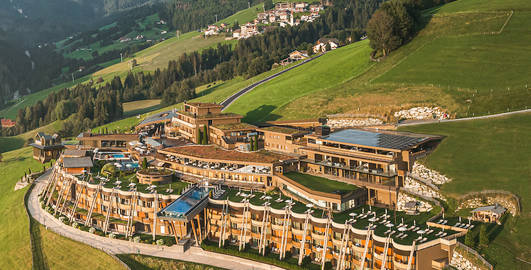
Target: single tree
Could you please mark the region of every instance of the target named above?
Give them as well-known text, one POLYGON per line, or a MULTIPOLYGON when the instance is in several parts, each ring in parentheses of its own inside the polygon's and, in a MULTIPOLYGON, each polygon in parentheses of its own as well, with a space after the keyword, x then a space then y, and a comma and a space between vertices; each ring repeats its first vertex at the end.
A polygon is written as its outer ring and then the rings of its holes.
POLYGON ((251 151, 254 151, 254 146, 253 137, 250 137, 249 140, 250 140, 249 145, 249 147, 251 151))
POLYGON ((146 157, 144 157, 143 160, 142 165, 142 167, 145 171, 148 167, 148 162, 146 157))
POLYGON ((206 144, 204 145, 208 144, 208 129, 207 125, 204 125, 203 134, 203 144, 206 144))
POLYGON ((400 45, 401 41, 399 36, 394 33, 394 18, 385 11, 379 8, 373 15, 369 21, 367 27, 367 35, 370 40, 370 45, 373 49, 377 51, 381 51, 382 55, 385 56, 391 51, 395 49, 400 45))
POLYGON ((255 136, 255 140, 254 141, 255 145, 254 147, 255 149, 253 150, 257 151, 259 147, 259 140, 258 136, 255 136))

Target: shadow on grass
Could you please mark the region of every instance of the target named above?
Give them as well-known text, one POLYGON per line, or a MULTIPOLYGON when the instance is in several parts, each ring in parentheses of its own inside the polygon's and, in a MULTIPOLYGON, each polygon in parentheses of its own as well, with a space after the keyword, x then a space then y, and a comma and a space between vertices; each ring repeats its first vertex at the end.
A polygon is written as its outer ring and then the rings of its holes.
POLYGON ((0 153, 6 152, 18 149, 23 147, 25 143, 25 140, 21 138, 17 137, 0 137, 0 153))
POLYGON ((268 121, 272 121, 280 119, 281 117, 280 115, 272 114, 270 113, 278 107, 271 105, 261 105, 261 106, 251 111, 247 112, 247 113, 243 119, 244 122, 251 123, 255 123, 267 120, 268 121))

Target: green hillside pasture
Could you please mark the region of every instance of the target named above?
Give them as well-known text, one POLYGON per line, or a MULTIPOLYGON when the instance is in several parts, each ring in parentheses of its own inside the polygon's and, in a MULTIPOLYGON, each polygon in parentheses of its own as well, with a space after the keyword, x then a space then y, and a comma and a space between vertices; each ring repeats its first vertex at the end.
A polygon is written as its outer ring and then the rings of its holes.
MULTIPOLYGON (((369 71, 354 79, 333 88, 326 88, 295 100, 277 111, 281 115, 298 114, 307 118, 333 113, 374 113, 384 116, 393 111, 416 106, 440 106, 460 117, 501 112, 521 109, 530 108, 531 91, 522 89, 526 83, 524 79, 529 78, 530 69, 525 66, 530 58, 529 51, 525 49, 525 44, 529 43, 529 35, 525 35, 527 12, 518 12, 518 4, 523 0, 513 0, 506 2, 496 0, 492 1, 499 10, 516 10, 501 34, 495 35, 483 33, 499 31, 510 16, 508 11, 494 11, 443 13, 446 5, 432 11, 442 13, 432 17, 427 25, 412 41, 393 52, 385 59, 373 66, 369 71), (497 85, 502 85, 506 91, 498 89, 489 90, 497 85), (509 92, 505 84, 510 86, 509 92)), ((447 4, 457 11, 459 7, 465 10, 471 9, 476 0, 461 0, 447 4)), ((484 11, 488 5, 478 6, 484 11)))
POLYGON ((25 148, 5 153, 2 153, 3 157, 0 167, 2 168, 0 171, 0 197, 0 214, 3 218, 0 218, 0 259, 0 269, 30 269, 32 262, 31 260, 32 256, 30 244, 29 225, 24 206, 24 195, 27 188, 18 191, 14 191, 15 184, 30 168, 34 172, 42 170, 42 165, 32 158, 32 151, 30 147, 25 148))
POLYGON ((446 33, 422 46, 389 71, 372 82, 377 83, 404 83, 408 85, 435 85, 448 91, 467 109, 463 109, 463 114, 486 114, 503 111, 524 109, 531 106, 531 91, 530 86, 531 70, 529 66, 531 55, 529 48, 531 41, 531 36, 526 34, 529 30, 531 18, 531 12, 515 11, 513 16, 509 11, 489 13, 464 13, 448 14, 443 16, 435 15, 434 20, 450 21, 466 34, 457 34, 446 33), (465 21, 465 25, 457 26, 455 21, 461 22, 465 21), (481 26, 483 29, 474 29, 471 25, 481 26))
POLYGON ((15 104, 11 106, 0 111, 0 117, 12 119, 15 120, 19 109, 29 106, 33 105, 39 101, 45 99, 50 93, 55 92, 61 90, 65 88, 69 88, 79 83, 82 83, 89 80, 90 76, 85 76, 80 78, 76 79, 74 83, 71 81, 60 84, 28 95, 21 97, 19 101, 15 104))
POLYGON ((160 108, 160 104, 161 100, 159 99, 149 99, 147 100, 142 100, 134 101, 123 103, 123 109, 124 115, 128 116, 140 114, 154 110, 160 108))
POLYGON ((319 90, 331 88, 355 77, 359 75, 371 67, 369 59, 370 47, 369 49, 368 40, 349 45, 330 52, 321 57, 293 70, 289 71, 274 79, 258 87, 241 97, 230 106, 227 111, 238 113, 245 115, 245 121, 250 122, 254 122, 268 120, 275 120, 280 118, 287 119, 297 119, 300 117, 295 110, 289 115, 284 114, 280 115, 275 111, 287 104, 295 99, 319 90))
POLYGON ((102 269, 115 270, 124 268, 120 263, 104 252, 94 248, 61 236, 53 232, 48 230, 43 226, 39 224, 40 237, 42 249, 45 259, 44 263, 52 269, 61 269, 68 270, 73 268, 83 270, 102 269))
POLYGON ((401 130, 428 134, 437 134, 447 136, 436 150, 423 161, 428 167, 436 170, 454 180, 442 186, 442 191, 448 196, 458 196, 469 192, 493 189, 506 190, 517 194, 521 201, 522 209, 521 216, 509 220, 498 235, 483 252, 489 261, 494 263, 497 269, 529 269, 529 265, 515 259, 517 257, 526 260, 531 257, 531 235, 528 230, 531 226, 531 168, 529 134, 531 134, 531 113, 501 118, 414 126, 401 128, 401 130))
POLYGON ((219 24, 224 23, 230 26, 232 26, 236 20, 240 25, 241 25, 246 23, 252 21, 257 18, 257 13, 262 12, 263 10, 263 3, 261 3, 246 9, 242 10, 232 15, 217 22, 216 25, 221 25, 219 24))

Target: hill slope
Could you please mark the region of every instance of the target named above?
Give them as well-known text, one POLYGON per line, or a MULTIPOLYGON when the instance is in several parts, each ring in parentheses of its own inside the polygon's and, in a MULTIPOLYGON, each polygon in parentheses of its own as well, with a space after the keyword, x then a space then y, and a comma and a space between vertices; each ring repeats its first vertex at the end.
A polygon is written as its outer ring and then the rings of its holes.
POLYGON ((460 117, 517 110, 531 107, 531 87, 528 83, 531 73, 528 64, 531 59, 531 51, 526 49, 531 41, 531 36, 527 34, 531 19, 531 8, 525 0, 504 1, 500 0, 485 1, 469 0, 460 0, 429 11, 425 15, 429 21, 424 29, 410 42, 391 54, 362 75, 336 87, 328 87, 299 98, 275 110, 275 114, 285 118, 296 112, 299 116, 314 117, 333 112, 358 112, 358 107, 364 112, 385 114, 391 111, 420 105, 441 106, 460 117))

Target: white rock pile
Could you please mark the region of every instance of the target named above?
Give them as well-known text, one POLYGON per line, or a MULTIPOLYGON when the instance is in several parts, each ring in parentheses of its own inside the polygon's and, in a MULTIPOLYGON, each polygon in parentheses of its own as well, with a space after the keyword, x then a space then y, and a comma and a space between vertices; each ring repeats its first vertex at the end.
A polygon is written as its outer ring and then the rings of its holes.
POLYGON ((484 200, 478 197, 463 201, 457 208, 457 210, 470 208, 474 209, 479 207, 491 205, 498 204, 502 206, 507 209, 507 211, 512 214, 511 215, 515 216, 517 212, 517 206, 512 202, 508 200, 507 200, 503 197, 488 197, 484 200))
POLYGON ((434 108, 426 107, 415 107, 407 110, 403 110, 395 112, 394 115, 396 118, 403 119, 426 120, 429 119, 444 119, 448 118, 448 115, 443 110, 438 107, 432 107, 434 108))
POLYGON ((420 200, 417 200, 417 199, 402 192, 401 191, 398 195, 397 208, 398 211, 403 211, 410 210, 412 209, 406 209, 405 206, 406 203, 412 201, 418 201, 420 205, 416 209, 420 212, 427 212, 431 211, 433 207, 428 203, 424 201, 420 200))
POLYGON ((430 169, 423 165, 418 163, 414 163, 412 171, 412 174, 424 179, 429 180, 434 184, 438 185, 442 185, 453 180, 445 176, 434 170, 430 169))
POLYGON ((327 124, 331 128, 333 129, 338 128, 355 127, 370 126, 379 125, 383 124, 383 121, 379 119, 373 118, 367 118, 365 119, 328 119, 327 124))
POLYGON ((404 184, 404 188, 412 193, 420 195, 427 197, 436 198, 446 201, 446 199, 437 191, 428 186, 417 181, 407 176, 404 184))
POLYGON ((454 251, 453 254, 450 264, 452 266, 458 269, 459 270, 481 270, 473 264, 467 259, 459 253, 456 251, 454 251))

